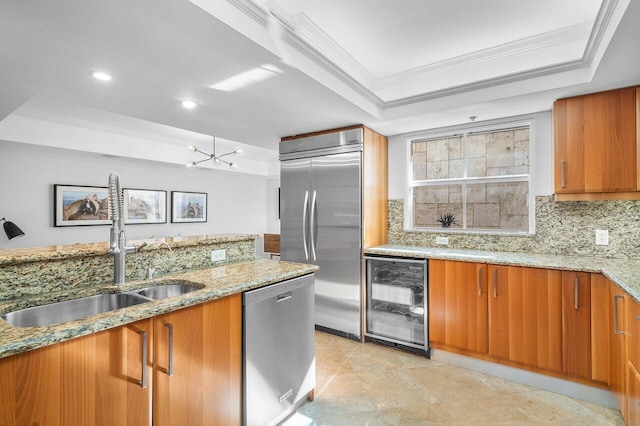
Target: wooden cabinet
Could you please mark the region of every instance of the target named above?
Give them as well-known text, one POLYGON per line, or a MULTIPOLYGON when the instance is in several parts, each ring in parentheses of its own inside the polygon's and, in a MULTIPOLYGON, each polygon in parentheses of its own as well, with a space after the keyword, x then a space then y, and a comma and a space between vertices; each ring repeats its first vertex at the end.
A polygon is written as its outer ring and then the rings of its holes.
POLYGON ((603 275, 527 267, 489 265, 457 261, 429 260, 429 337, 431 347, 471 355, 483 359, 575 380, 600 382, 599 386, 607 384, 612 373, 610 362, 610 329, 609 282, 603 275))
POLYGON ((609 384, 609 342, 611 333, 609 323, 609 281, 603 274, 591 273, 591 363, 592 369, 591 378, 595 381, 605 384, 609 384))
POLYGON ((158 426, 186 424, 209 425, 237 425, 241 424, 242 368, 242 328, 241 295, 237 294, 200 305, 176 311, 154 318, 154 361, 153 424, 158 426))
POLYGON ((563 330, 562 334, 563 362, 563 371, 568 375, 591 379, 592 375, 591 364, 591 279, 590 273, 562 271, 562 318, 563 330))
POLYGON ((477 353, 487 353, 488 347, 488 330, 486 265, 473 263, 451 261, 429 260, 429 334, 432 347, 441 348, 451 347, 477 353))
POLYGON ((628 425, 640 425, 640 375, 633 364, 628 364, 628 387, 627 400, 628 412, 625 417, 628 425))
POLYGON ((599 93, 558 100, 554 104, 553 114, 554 138, 554 183, 556 200, 619 199, 640 199, 638 173, 638 165, 639 145, 637 108, 640 101, 639 88, 626 88, 599 93))
POLYGON ((525 366, 560 373, 562 369, 561 272, 547 269, 488 265, 489 293, 489 355, 525 366))
POLYGON ((0 400, 0 425, 32 425, 36 424, 57 425, 139 425, 150 424, 150 381, 152 354, 150 350, 152 320, 146 320, 93 334, 0 360, 0 386, 2 393, 0 400), (147 353, 143 355, 143 339, 147 339, 147 353), (145 388, 141 384, 144 374, 149 381, 145 388), (146 364, 141 363, 146 355, 146 364))
POLYGON ((625 292, 614 283, 610 282, 609 288, 610 318, 610 346, 609 363, 610 367, 609 374, 609 386, 625 418, 628 418, 627 413, 625 389, 626 362, 627 356, 625 333, 626 327, 626 307, 627 297, 625 292))
POLYGON ((10 357, 0 359, 0 425, 30 426, 40 424, 50 426, 81 425, 85 426, 98 425, 134 426, 151 424, 158 425, 240 425, 242 408, 242 316, 241 293, 153 318, 74 339, 10 357))
POLYGON ((626 330, 627 356, 627 369, 626 382, 627 386, 626 403, 628 425, 635 425, 640 424, 640 327, 640 304, 634 300, 629 299, 626 304, 627 314, 626 330))

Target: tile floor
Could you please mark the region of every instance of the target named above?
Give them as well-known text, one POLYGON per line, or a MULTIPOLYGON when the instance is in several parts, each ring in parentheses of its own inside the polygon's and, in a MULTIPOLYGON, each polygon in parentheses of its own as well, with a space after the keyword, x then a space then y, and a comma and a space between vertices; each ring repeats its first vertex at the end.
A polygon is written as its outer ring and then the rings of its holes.
POLYGON ((316 331, 316 364, 317 382, 314 401, 303 405, 298 410, 297 421, 286 424, 324 426, 377 425, 483 425, 625 425, 618 411, 591 403, 486 375, 372 343, 364 344, 316 331))

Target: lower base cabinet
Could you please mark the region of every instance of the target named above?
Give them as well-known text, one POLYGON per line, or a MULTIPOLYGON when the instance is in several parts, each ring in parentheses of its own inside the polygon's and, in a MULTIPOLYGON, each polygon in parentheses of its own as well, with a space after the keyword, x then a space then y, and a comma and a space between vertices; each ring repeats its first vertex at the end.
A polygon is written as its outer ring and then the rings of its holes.
POLYGON ((240 425, 242 412, 242 314, 241 295, 237 294, 200 305, 176 311, 154 318, 153 422, 154 426, 175 425, 240 425))
POLYGON ((143 387, 143 379, 150 379, 151 361, 152 320, 145 320, 128 325, 93 334, 14 356, 0 359, 0 387, 2 394, 0 401, 0 424, 24 426, 39 425, 55 426, 76 425, 141 425, 150 424, 150 381, 143 387), (147 339, 147 364, 143 365, 143 347, 147 339))
POLYGON ((76 425, 89 426, 132 426, 153 425, 240 425, 242 408, 242 316, 241 295, 237 294, 153 318, 89 335, 24 353, 0 359, 0 425, 31 426, 35 425, 58 426, 76 425))
POLYGON ((626 304, 627 298, 625 292, 611 281, 609 286, 610 318, 610 343, 609 364, 610 368, 609 375, 609 386, 624 417, 628 420, 628 414, 626 396, 626 375, 627 357, 625 333, 626 333, 626 304))
POLYGON ((556 270, 510 266, 502 266, 488 265, 489 293, 489 354, 497 358, 507 360, 517 365, 561 374, 563 354, 562 348, 561 285, 561 272, 556 270))

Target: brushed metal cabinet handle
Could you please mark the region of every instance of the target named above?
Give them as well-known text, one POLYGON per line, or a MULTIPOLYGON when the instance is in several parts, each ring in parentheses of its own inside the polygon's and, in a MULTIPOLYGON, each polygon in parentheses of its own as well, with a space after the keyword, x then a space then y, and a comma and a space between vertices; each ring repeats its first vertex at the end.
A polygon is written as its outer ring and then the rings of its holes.
POLYGON ((138 383, 142 389, 146 389, 148 380, 147 377, 147 365, 148 361, 147 357, 148 347, 148 341, 147 332, 141 330, 137 331, 141 337, 141 344, 142 348, 141 361, 142 365, 141 370, 141 379, 138 383))
POLYGON ((497 270, 496 268, 493 272, 493 297, 496 298, 497 298, 497 270))
POLYGON ((575 310, 579 310, 579 278, 576 276, 574 279, 574 308, 575 310))
POLYGON ((482 296, 482 273, 483 269, 481 266, 478 271, 477 283, 478 287, 478 296, 482 296))
POLYGON ((565 188, 566 183, 565 180, 565 164, 566 164, 565 160, 561 160, 560 164, 561 170, 561 188, 565 188))
POLYGON ((174 337, 173 328, 173 324, 169 323, 164 324, 168 329, 168 333, 169 341, 168 350, 169 364, 166 372, 169 376, 173 376, 174 370, 174 354, 173 341, 174 337))
POLYGON ((614 315, 613 322, 614 334, 624 335, 625 333, 624 331, 620 330, 619 331, 618 314, 618 300, 620 299, 624 299, 624 295, 614 295, 614 310, 613 317, 614 315))

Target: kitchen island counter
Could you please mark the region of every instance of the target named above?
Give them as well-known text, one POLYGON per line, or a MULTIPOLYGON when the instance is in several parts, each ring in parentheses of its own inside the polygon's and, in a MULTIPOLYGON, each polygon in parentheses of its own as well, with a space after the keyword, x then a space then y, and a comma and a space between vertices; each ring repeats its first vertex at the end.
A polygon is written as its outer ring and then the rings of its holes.
POLYGON ((31 297, 25 297, 4 301, 0 305, 0 315, 19 309, 104 293, 115 293, 132 291, 155 285, 160 285, 177 281, 185 281, 204 287, 200 290, 162 300, 153 301, 108 312, 81 319, 43 327, 14 327, 0 319, 0 358, 9 356, 104 330, 209 301, 315 272, 319 268, 313 265, 264 259, 259 259, 191 270, 166 275, 151 281, 131 281, 122 286, 115 286, 111 284, 93 285, 31 297))

